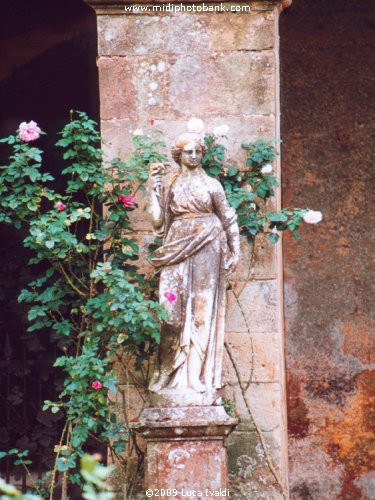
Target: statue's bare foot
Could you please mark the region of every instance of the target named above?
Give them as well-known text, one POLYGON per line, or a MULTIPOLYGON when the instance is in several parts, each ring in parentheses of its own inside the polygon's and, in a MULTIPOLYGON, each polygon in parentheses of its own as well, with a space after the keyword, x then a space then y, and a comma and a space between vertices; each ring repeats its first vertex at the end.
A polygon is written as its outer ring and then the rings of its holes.
POLYGON ((170 381, 170 376, 167 374, 161 374, 158 379, 154 382, 150 384, 149 389, 152 392, 159 392, 163 389, 164 389, 167 384, 168 386, 169 379, 170 381))
POLYGON ((190 380, 189 383, 190 387, 197 392, 202 393, 206 391, 206 386, 203 384, 198 380, 190 380))

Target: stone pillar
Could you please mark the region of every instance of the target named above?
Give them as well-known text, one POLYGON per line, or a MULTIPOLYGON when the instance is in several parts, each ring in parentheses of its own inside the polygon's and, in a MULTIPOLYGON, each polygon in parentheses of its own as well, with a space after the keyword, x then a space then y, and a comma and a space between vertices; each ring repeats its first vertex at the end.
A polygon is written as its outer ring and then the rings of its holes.
MULTIPOLYGON (((194 116, 202 119, 208 128, 223 124, 229 125, 229 156, 234 164, 243 165, 245 154, 240 144, 262 138, 279 138, 279 74, 278 15, 288 1, 267 1, 222 3, 217 0, 204 4, 200 1, 166 2, 139 1, 137 11, 128 0, 85 0, 95 9, 98 19, 99 71, 101 107, 101 130, 108 156, 125 155, 130 146, 131 131, 137 128, 147 129, 152 119, 155 127, 162 130, 167 143, 171 144, 177 135, 186 130, 186 121, 194 116), (187 8, 177 13, 172 10, 171 3, 187 8), (203 6, 218 7, 219 12, 203 11, 203 6)), ((260 236, 253 249, 243 240, 241 262, 233 280, 233 288, 228 293, 225 365, 226 390, 225 397, 232 402, 240 419, 240 424, 227 440, 230 487, 233 498, 287 498, 287 463, 285 403, 282 276, 281 245, 273 247, 260 236)), ((120 379, 127 398, 127 405, 134 417, 141 412, 143 403, 129 378, 120 379)), ((135 221, 139 241, 145 248, 151 237, 151 224, 141 211, 135 221)), ((280 207, 280 193, 274 203, 280 207)))

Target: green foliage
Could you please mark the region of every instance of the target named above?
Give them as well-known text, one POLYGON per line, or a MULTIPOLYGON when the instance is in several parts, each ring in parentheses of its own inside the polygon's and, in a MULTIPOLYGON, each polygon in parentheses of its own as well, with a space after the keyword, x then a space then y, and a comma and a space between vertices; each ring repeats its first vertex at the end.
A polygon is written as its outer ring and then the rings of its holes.
POLYGON ((224 398, 223 401, 223 405, 225 410, 231 417, 235 417, 236 415, 235 405, 234 404, 230 399, 224 398))
POLYGON ((115 494, 110 491, 106 482, 113 471, 114 468, 110 466, 108 467, 99 464, 95 457, 85 454, 81 459, 81 474, 85 482, 82 497, 87 500, 110 500, 114 498, 115 494))
POLYGON ((11 457, 14 458, 14 464, 17 465, 28 465, 32 463, 31 461, 26 458, 29 454, 29 450, 19 450, 15 448, 13 448, 6 452, 0 450, 0 459, 7 457, 11 457))
POLYGON ((26 458, 29 456, 29 450, 20 450, 13 448, 6 452, 2 451, 0 453, 0 459, 8 457, 14 460, 14 465, 21 466, 25 469, 34 487, 39 494, 40 495, 29 494, 22 495, 13 485, 7 484, 4 480, 0 478, 0 493, 5 493, 0 498, 3 500, 7 500, 16 497, 22 500, 41 500, 42 498, 40 491, 38 487, 35 483, 29 471, 28 467, 32 462, 26 458))
POLYGON ((207 173, 221 182, 224 187, 230 205, 236 209, 241 234, 246 236, 249 241, 253 240, 257 234, 268 232, 267 237, 270 243, 277 243, 280 236, 271 230, 279 231, 290 230, 296 238, 300 237, 297 231, 303 216, 307 211, 306 209, 284 209, 280 212, 272 211, 267 211, 267 203, 274 194, 274 189, 278 187, 279 183, 274 171, 267 172, 277 155, 277 151, 271 142, 260 139, 254 143, 242 144, 242 148, 246 151, 246 168, 240 169, 226 163, 224 146, 216 142, 216 136, 209 135, 205 137, 207 151, 203 159, 203 167, 207 173), (266 166, 266 171, 261 170, 266 166))
MULTIPOLYGON (((80 461, 80 473, 83 479, 82 496, 85 500, 109 500, 113 499, 115 495, 111 490, 107 482, 114 469, 113 466, 104 466, 99 463, 96 456, 84 454, 80 461)), ((21 494, 17 488, 11 484, 7 484, 4 480, 0 478, 0 491, 2 500, 10 500, 15 497, 20 500, 42 500, 42 496, 30 493, 26 494, 21 494)), ((20 454, 24 453, 17 450, 9 450, 8 455, 20 454)), ((4 452, 0 454, 4 456, 4 452)))
POLYGON ((1 500, 11 500, 15 498, 19 500, 42 500, 41 496, 33 494, 22 494, 14 485, 8 484, 0 477, 0 489, 1 497, 0 495, 1 500))

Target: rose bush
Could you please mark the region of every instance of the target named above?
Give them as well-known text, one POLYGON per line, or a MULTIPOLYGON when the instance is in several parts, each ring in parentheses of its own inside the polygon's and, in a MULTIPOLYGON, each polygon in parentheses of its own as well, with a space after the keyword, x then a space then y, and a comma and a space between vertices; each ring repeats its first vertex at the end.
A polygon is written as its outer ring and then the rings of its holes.
POLYGON ((132 233, 128 212, 135 206, 134 193, 143 189, 148 176, 148 162, 166 161, 161 140, 144 136, 133 137, 134 152, 125 163, 117 158, 108 163, 104 161, 101 149, 101 141, 94 122, 83 113, 72 113, 71 120, 62 131, 57 145, 62 151, 65 167, 61 173, 66 179, 66 192, 59 193, 53 189, 54 178, 49 174, 41 172, 42 151, 29 144, 43 133, 35 122, 21 124, 18 133, 0 141, 13 148, 9 164, 0 168, 0 221, 18 228, 25 234, 24 245, 33 254, 29 264, 38 264, 44 272, 20 293, 19 301, 28 304, 29 333, 39 330, 56 338, 61 354, 55 361, 55 368, 65 373, 63 388, 57 400, 44 402, 44 410, 64 414, 65 423, 59 444, 55 448, 55 466, 44 487, 52 499, 56 481, 56 471, 62 472, 66 481, 79 482, 78 464, 86 443, 90 436, 106 444, 114 456, 120 457, 128 438, 128 429, 117 419, 116 408, 107 401, 107 391, 116 391, 116 381, 113 371, 114 353, 118 353, 118 332, 126 332, 121 343, 121 351, 145 359, 151 355, 159 338, 159 325, 164 315, 148 279, 138 269, 138 245, 132 233), (107 211, 101 210, 104 203, 107 211))

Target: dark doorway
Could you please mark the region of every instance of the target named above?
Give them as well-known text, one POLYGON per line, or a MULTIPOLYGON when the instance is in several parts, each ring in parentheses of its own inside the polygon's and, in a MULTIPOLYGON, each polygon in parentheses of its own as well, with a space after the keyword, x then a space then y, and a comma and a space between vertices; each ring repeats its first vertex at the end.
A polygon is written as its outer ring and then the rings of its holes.
MULTIPOLYGON (((48 134, 38 141, 38 147, 45 151, 42 168, 52 173, 58 181, 62 167, 61 159, 54 145, 58 139, 57 133, 69 119, 69 109, 83 110, 98 122, 99 114, 98 79, 96 64, 97 45, 95 13, 81 0, 13 0, 1 6, 0 35, 1 58, 0 79, 0 136, 4 137, 15 132, 21 122, 33 120, 48 134)), ((26 310, 18 304, 17 298, 22 288, 34 278, 36 270, 28 264, 28 256, 22 245, 23 234, 11 227, 0 224, 0 231, 0 340, 1 362, 0 383, 1 411, 0 434, 0 449, 7 450, 12 447, 29 450, 36 474, 41 474, 50 468, 59 429, 59 416, 42 411, 42 402, 46 399, 53 400, 59 389, 59 381, 52 366, 59 347, 48 332, 27 333, 26 310)), ((22 482, 24 487, 26 480, 23 472, 12 466, 11 460, 3 459, 0 463, 0 467, 7 480, 13 483, 22 482)), ((1 164, 5 166, 9 149, 1 144, 0 153, 1 164)))

